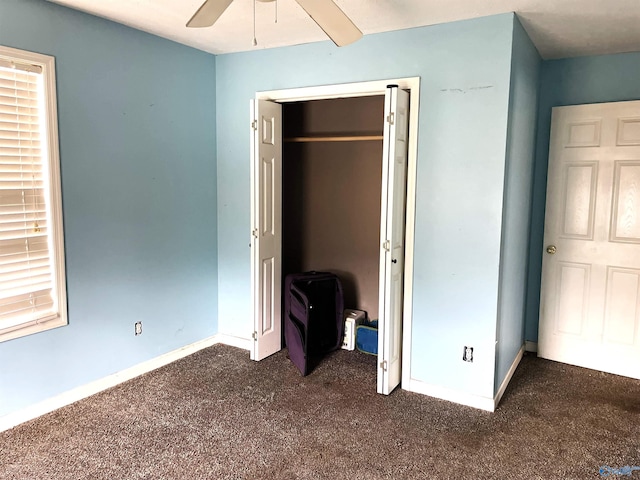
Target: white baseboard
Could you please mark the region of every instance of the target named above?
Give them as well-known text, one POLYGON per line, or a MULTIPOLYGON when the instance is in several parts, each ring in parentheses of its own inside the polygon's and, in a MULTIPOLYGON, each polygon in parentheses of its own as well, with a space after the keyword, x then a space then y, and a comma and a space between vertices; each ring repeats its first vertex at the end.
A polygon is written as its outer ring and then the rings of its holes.
POLYGON ((7 430, 25 422, 108 389, 129 380, 178 360, 205 348, 221 343, 248 349, 249 347, 239 345, 250 345, 248 340, 242 342, 243 339, 222 335, 213 336, 185 346, 123 370, 68 391, 13 413, 0 417, 0 432, 7 430))
POLYGON ((525 348, 524 345, 518 353, 499 389, 494 398, 485 397, 425 383, 411 378, 407 387, 403 382, 402 388, 412 392, 427 395, 436 398, 487 411, 494 412, 524 354, 525 348))
POLYGON ((523 356, 526 348, 525 346, 522 346, 512 364, 495 396, 494 401, 494 412, 497 407, 511 379, 523 356))
MULTIPOLYGON (((73 389, 13 413, 0 417, 0 433, 16 426, 62 407, 66 406, 166 365, 215 344, 223 344, 250 351, 251 345, 251 339, 242 338, 224 334, 218 334, 213 336, 180 348, 108 376, 73 389)), ((512 376, 520 361, 525 350, 529 351, 526 344, 518 354, 494 399, 484 397, 425 383, 411 378, 408 385, 401 387, 409 391, 426 395, 479 409, 494 412, 512 376)))
POLYGON ((495 403, 493 398, 484 397, 439 386, 428 384, 411 378, 408 387, 403 384, 402 388, 412 392, 418 393, 434 397, 440 399, 483 410, 493 412, 495 409, 495 403))
POLYGON ((538 347, 538 346, 537 342, 527 341, 525 341, 525 343, 524 347, 525 351, 530 352, 537 353, 538 347))
POLYGON ((215 336, 218 338, 218 343, 224 344, 245 350, 250 351, 252 338, 243 338, 225 334, 220 334, 220 333, 215 336))

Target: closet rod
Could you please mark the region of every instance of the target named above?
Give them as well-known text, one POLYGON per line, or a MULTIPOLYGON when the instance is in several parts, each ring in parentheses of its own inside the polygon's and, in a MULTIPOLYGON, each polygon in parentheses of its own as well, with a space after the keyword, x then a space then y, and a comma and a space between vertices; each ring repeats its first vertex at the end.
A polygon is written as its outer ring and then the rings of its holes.
POLYGON ((298 137, 292 137, 284 138, 284 142, 340 142, 363 141, 370 141, 383 140, 383 135, 358 135, 356 136, 320 136, 298 137))

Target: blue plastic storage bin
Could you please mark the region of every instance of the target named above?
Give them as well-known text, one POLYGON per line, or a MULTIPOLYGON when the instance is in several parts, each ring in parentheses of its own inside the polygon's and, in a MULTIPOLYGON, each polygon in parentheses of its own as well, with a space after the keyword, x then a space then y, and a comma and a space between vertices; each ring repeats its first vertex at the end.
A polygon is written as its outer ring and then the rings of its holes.
POLYGON ((378 322, 375 320, 357 326, 356 331, 356 347, 358 351, 368 354, 377 355, 378 351, 378 322))

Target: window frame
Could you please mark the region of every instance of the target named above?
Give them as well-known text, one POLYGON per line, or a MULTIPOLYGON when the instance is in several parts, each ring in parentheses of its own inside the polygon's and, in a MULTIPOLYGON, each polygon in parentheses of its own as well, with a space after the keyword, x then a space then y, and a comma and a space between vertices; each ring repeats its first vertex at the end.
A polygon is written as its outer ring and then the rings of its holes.
POLYGON ((49 244, 52 270, 52 291, 57 308, 53 315, 49 313, 46 317, 28 321, 11 327, 0 329, 0 342, 6 341, 63 326, 68 324, 63 222, 60 165, 57 112, 57 104, 55 58, 51 56, 17 49, 0 45, 0 59, 21 64, 28 64, 37 66, 42 69, 42 80, 44 99, 40 101, 43 111, 41 117, 44 121, 43 130, 43 138, 45 142, 42 154, 42 160, 48 171, 48 184, 45 190, 48 194, 46 199, 50 225, 50 232, 47 239, 49 244))

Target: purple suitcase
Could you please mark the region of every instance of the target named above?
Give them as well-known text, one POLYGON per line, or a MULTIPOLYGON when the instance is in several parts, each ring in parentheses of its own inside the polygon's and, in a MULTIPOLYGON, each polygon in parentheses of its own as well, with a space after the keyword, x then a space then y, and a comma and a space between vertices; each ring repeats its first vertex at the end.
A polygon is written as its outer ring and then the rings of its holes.
POLYGON ((343 311, 344 305, 342 286, 340 281, 336 275, 328 272, 307 272, 299 274, 290 274, 285 277, 284 292, 284 333, 290 359, 299 370, 303 376, 307 375, 325 354, 339 348, 343 341, 344 329, 343 311))

